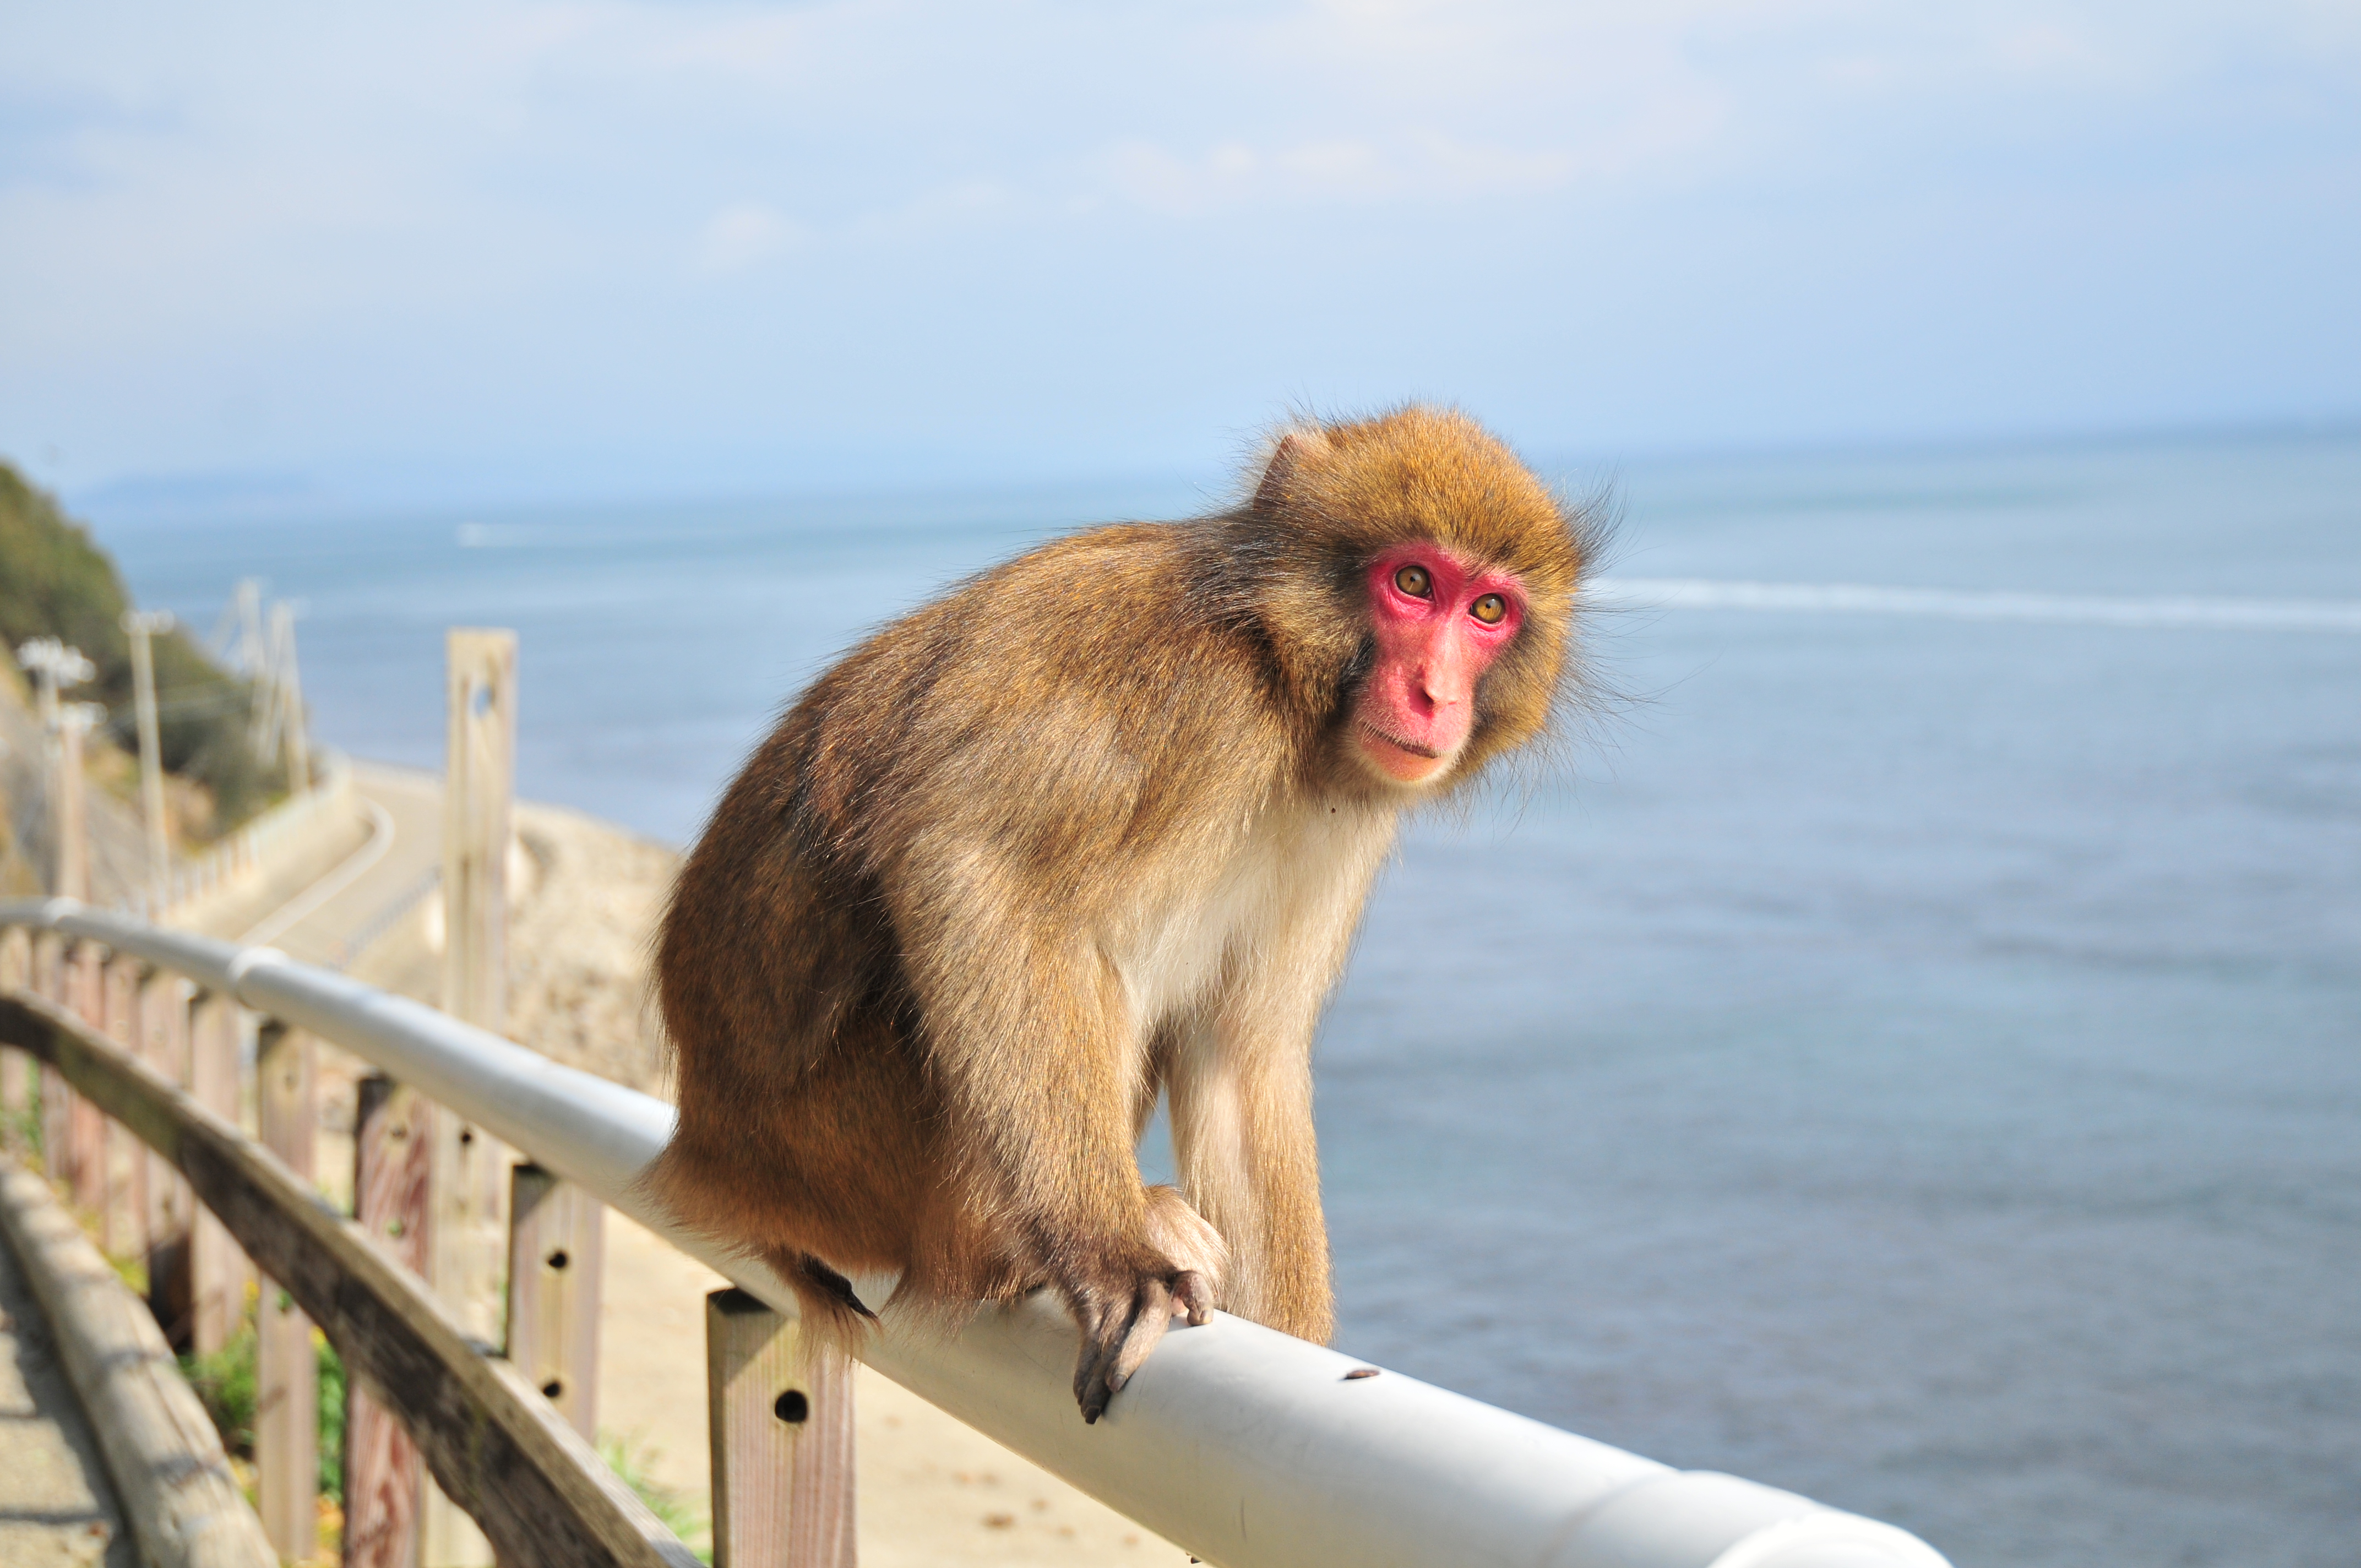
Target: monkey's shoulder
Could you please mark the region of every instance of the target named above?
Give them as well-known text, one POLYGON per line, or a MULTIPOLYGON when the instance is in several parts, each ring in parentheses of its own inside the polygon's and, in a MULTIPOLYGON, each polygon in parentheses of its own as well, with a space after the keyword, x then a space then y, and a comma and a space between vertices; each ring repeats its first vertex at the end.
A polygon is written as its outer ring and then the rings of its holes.
POLYGON ((943 602, 989 606, 1003 610, 1031 606, 1062 621, 1094 605, 1118 608, 1160 620, 1185 620, 1217 566, 1221 535, 1210 521, 1109 523, 1092 527, 1044 543, 970 580, 943 602))
POLYGON ((1003 824, 1016 836, 1080 846, 1191 814, 1192 802, 1265 793, 1289 770, 1297 741, 1269 699, 1269 662, 1255 641, 1214 611, 1199 588, 1204 532, 1188 523, 1114 525, 1054 541, 977 576, 873 636, 818 680, 785 718, 772 743, 776 775, 832 839, 905 818, 946 828, 972 818, 1003 824))
POLYGON ((1220 583, 1218 532, 1209 521, 1110 523, 1052 540, 978 574, 868 639, 816 685, 812 695, 823 707, 967 707, 978 703, 1019 718, 1030 701, 1107 701, 1125 707, 1145 692, 1159 692, 1166 707, 1195 696, 1216 698, 1236 680, 1256 678, 1257 646, 1225 610, 1220 583))

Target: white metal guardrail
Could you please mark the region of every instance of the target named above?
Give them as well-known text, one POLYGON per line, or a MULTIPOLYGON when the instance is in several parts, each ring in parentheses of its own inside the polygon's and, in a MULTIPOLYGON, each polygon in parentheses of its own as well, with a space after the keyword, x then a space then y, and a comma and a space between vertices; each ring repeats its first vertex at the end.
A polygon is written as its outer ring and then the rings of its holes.
MULTIPOLYGON (((1944 1557, 1905 1531, 1734 1476, 1677 1470, 1392 1373, 1347 1380, 1356 1360, 1228 1316, 1171 1332, 1094 1427, 1079 1420, 1070 1390, 1075 1332, 1060 1309, 1041 1299, 982 1313, 954 1340, 907 1330, 891 1314, 863 1356, 881 1372, 1206 1561, 1230 1568, 1949 1568, 1944 1557)), ((351 1051, 659 1233, 785 1313, 795 1299, 768 1271, 672 1226, 638 1189, 638 1176, 668 1138, 674 1112, 663 1102, 551 1060, 428 1007, 281 955, 148 926, 64 900, 0 903, 0 925, 49 930, 149 962, 351 1051)), ((863 1297, 881 1300, 891 1282, 868 1280, 863 1297)))

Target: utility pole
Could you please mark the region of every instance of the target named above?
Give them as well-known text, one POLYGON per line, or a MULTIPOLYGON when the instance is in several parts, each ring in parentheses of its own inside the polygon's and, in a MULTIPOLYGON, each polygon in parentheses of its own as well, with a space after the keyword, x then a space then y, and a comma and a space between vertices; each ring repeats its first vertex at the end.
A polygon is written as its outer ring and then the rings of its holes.
POLYGON ((280 735, 284 750, 286 775, 291 795, 302 793, 310 788, 308 737, 296 652, 293 607, 280 600, 271 607, 270 631, 270 661, 273 670, 273 698, 279 708, 280 735))
POLYGON ((150 894, 154 908, 160 910, 170 878, 170 854, 160 751, 160 739, 151 643, 154 635, 170 631, 175 622, 170 613, 127 610, 123 617, 124 628, 130 637, 150 894))
POLYGON ((61 897, 88 897, 86 846, 83 839, 81 735, 88 721, 82 717, 71 720, 60 696, 62 688, 93 680, 97 670, 88 658, 53 637, 29 640, 17 650, 20 664, 34 675, 49 767, 49 824, 54 838, 52 893, 61 897))
POLYGON ((60 704, 59 718, 60 761, 57 777, 58 793, 52 819, 58 832, 56 890, 59 896, 87 902, 90 896, 87 816, 83 761, 83 736, 105 718, 105 708, 94 703, 60 704))
POLYGON ((236 641, 231 665, 249 680, 249 743, 258 760, 268 762, 276 739, 271 729, 277 716, 273 673, 264 633, 260 580, 246 577, 237 584, 233 609, 236 641))
POLYGON ((265 645, 261 603, 262 581, 250 577, 240 580, 236 590, 233 612, 237 641, 232 666, 250 677, 262 678, 266 670, 265 645))

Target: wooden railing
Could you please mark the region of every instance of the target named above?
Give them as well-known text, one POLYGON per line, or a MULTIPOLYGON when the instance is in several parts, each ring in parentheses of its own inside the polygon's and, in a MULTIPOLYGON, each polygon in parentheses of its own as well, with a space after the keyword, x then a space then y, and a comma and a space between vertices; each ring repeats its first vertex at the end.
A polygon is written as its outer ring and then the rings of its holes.
MULTIPOLYGON (((312 1555, 315 1464, 310 1326, 322 1327, 368 1398, 391 1415, 445 1494, 477 1522, 502 1564, 686 1566, 697 1561, 598 1456, 588 1439, 517 1365, 534 1356, 496 1355, 468 1337, 417 1275, 372 1243, 361 1226, 331 1210, 308 1176, 305 1042, 282 1025, 265 1025, 255 1079, 264 1140, 247 1138, 231 1120, 93 1020, 78 974, 96 970, 102 992, 138 980, 147 1014, 178 988, 135 959, 103 958, 51 941, 45 956, 14 932, 13 950, 0 955, 0 1039, 42 1064, 44 1103, 60 1097, 137 1138, 170 1174, 147 1177, 165 1218, 142 1239, 152 1261, 190 1239, 172 1223, 191 1195, 271 1282, 258 1308, 260 1363, 255 1453, 263 1521, 274 1547, 291 1560, 312 1555)), ((214 1312, 226 1314, 240 1270, 223 1247, 192 1268, 214 1312)), ((536 1197, 518 1206, 517 1238, 532 1256, 562 1203, 544 1179, 536 1197)), ((346 1544, 346 1561, 415 1562, 415 1541, 379 1530, 346 1544)), ((81 1168, 121 1162, 73 1137, 71 1116, 57 1164, 70 1190, 81 1168)), ((384 1486, 390 1467, 381 1464, 348 1476, 355 1490, 384 1486)), ((99 1213, 121 1209, 125 1193, 97 1194, 99 1213)), ((522 1325, 544 1321, 536 1301, 517 1315, 522 1325)), ((194 1008, 219 1010, 220 997, 199 992, 194 1008)), ((390 1511, 414 1520, 415 1507, 390 1511)))
MULTIPOLYGON (((519 1346, 516 1325, 541 1316, 511 1299, 506 1359, 470 1340, 379 1235, 329 1211, 302 1171, 305 1035, 334 1042, 386 1073, 379 1106, 405 1091, 449 1110, 526 1156, 545 1176, 629 1213, 734 1278, 742 1291, 708 1307, 717 1457, 716 1561, 740 1567, 851 1563, 848 1403, 783 1347, 794 1300, 775 1277, 675 1226, 647 1202, 637 1179, 668 1137, 673 1113, 659 1101, 555 1063, 433 1009, 288 959, 54 902, 1 905, 0 1037, 44 1063, 43 1124, 59 1129, 52 1169, 77 1193, 93 1191, 86 1165, 110 1124, 128 1128, 163 1160, 145 1197, 176 1223, 193 1218, 171 1183, 182 1180, 302 1313, 320 1322, 367 1390, 421 1449, 442 1488, 476 1518, 505 1563, 681 1562, 680 1550, 606 1473, 549 1394, 518 1362, 564 1352, 519 1346), (262 1151, 234 1130, 238 1010, 258 1019, 262 1151)), ((955 1337, 887 1318, 862 1353, 875 1368, 1207 1561, 1237 1568, 1268 1564, 1488 1564, 1573 1568, 1943 1568, 1941 1556, 1905 1532, 1733 1476, 1682 1471, 1510 1414, 1230 1317, 1170 1334, 1102 1422, 1085 1428, 1071 1402, 1073 1327, 1055 1305, 1038 1299, 979 1314, 955 1337)), ((264 1471, 264 1517, 278 1536, 298 1483, 284 1461, 277 1492, 264 1471)), ((23 1073, 0 1052, 0 1102, 22 1105, 23 1073)), ((562 1225, 544 1191, 516 1212, 562 1225)), ((864 1299, 884 1300, 892 1280, 862 1280, 864 1299)), ((188 1244, 203 1264, 205 1227, 192 1224, 188 1244)))

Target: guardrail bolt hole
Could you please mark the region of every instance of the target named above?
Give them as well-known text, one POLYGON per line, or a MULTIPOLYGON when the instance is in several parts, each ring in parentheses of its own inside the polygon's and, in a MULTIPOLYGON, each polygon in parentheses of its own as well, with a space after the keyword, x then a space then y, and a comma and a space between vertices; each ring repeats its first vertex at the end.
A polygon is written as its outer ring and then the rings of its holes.
POLYGON ((545 1398, 554 1401, 561 1396, 564 1390, 562 1381, 554 1380, 542 1386, 541 1391, 545 1398))
POLYGON ((546 1260, 547 1266, 554 1270, 563 1270, 567 1267, 570 1262, 569 1255, 562 1248, 550 1254, 546 1260))
POLYGON ((471 1128, 462 1128, 458 1135, 458 1141, 462 1146, 471 1146, 475 1139, 475 1135, 471 1128))
POLYGON ((808 1398, 799 1390, 790 1389, 779 1395, 774 1405, 774 1412, 780 1420, 792 1424, 801 1424, 807 1420, 810 1412, 808 1398))

